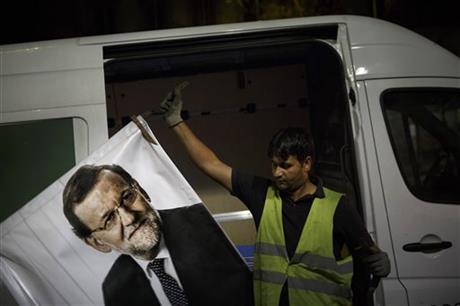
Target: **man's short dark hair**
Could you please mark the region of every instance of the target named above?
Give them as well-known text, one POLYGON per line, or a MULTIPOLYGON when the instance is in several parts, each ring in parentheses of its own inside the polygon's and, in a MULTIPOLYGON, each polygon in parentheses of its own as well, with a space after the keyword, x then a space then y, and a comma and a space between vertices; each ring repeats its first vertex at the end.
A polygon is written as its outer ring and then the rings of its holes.
POLYGON ((270 142, 268 148, 268 157, 273 158, 274 156, 279 157, 285 160, 291 155, 296 157, 299 161, 303 162, 309 155, 314 161, 314 145, 313 140, 311 136, 305 129, 296 127, 291 127, 287 128, 281 129, 275 133, 270 142))
POLYGON ((74 233, 80 238, 86 238, 91 234, 91 230, 75 215, 75 207, 84 200, 87 195, 97 183, 99 179, 99 175, 102 170, 109 170, 119 175, 130 185, 138 187, 141 192, 149 199, 146 193, 132 176, 120 166, 113 164, 115 165, 101 165, 97 166, 93 165, 85 165, 81 167, 74 173, 65 186, 63 193, 63 210, 67 219, 73 228, 74 233))

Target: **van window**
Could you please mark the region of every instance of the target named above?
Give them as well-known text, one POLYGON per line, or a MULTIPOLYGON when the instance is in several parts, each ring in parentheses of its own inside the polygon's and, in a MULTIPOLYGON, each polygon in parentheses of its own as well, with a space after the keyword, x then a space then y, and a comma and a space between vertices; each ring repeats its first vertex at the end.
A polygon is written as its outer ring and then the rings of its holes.
POLYGON ((460 91, 444 89, 399 89, 384 92, 382 97, 384 113, 394 152, 401 172, 408 187, 414 195, 423 200, 441 203, 460 203, 459 181, 460 183, 460 91))
POLYGON ((0 125, 0 175, 1 197, 0 223, 8 217, 75 165, 74 130, 72 117, 63 119, 53 119, 15 123, 0 125))

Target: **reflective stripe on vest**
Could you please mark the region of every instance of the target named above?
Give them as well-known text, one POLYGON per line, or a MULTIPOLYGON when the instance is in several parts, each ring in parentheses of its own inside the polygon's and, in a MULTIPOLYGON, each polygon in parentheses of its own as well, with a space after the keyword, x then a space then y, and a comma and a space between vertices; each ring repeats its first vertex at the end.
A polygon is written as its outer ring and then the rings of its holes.
POLYGON ((258 280, 272 283, 281 285, 282 286, 285 282, 287 280, 289 284, 289 288, 303 290, 307 290, 333 295, 344 298, 351 298, 349 289, 334 283, 319 280, 305 279, 297 277, 287 277, 284 273, 269 271, 255 270, 253 276, 254 280, 258 280))
POLYGON ((255 301, 257 305, 278 305, 282 287, 286 281, 288 285, 290 305, 351 305, 351 289, 350 289, 353 267, 351 256, 339 261, 335 260, 332 247, 333 243, 332 238, 333 217, 341 195, 324 187, 325 197, 321 199, 315 198, 305 224, 295 254, 289 262, 286 250, 282 222, 282 206, 281 199, 273 188, 269 187, 263 212, 258 232, 255 254, 254 281, 255 301))
MULTIPOLYGON (((330 270, 334 271, 341 274, 352 273, 353 271, 353 265, 352 261, 348 261, 341 264, 338 264, 335 258, 325 257, 319 255, 308 253, 300 254, 302 253, 295 253, 291 260, 291 264, 300 263, 316 268, 330 270)), ((255 246, 256 250, 259 254, 268 255, 278 256, 287 258, 286 248, 282 245, 278 245, 260 242, 256 242, 255 246)))

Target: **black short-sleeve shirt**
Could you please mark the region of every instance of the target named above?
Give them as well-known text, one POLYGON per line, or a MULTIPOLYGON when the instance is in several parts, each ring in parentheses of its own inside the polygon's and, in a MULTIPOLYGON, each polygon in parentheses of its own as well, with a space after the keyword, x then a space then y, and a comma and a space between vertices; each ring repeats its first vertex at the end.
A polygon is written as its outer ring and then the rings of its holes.
MULTIPOLYGON (((343 195, 337 206, 333 220, 333 247, 334 255, 337 260, 341 258, 341 250, 345 244, 351 252, 355 261, 354 268, 354 273, 352 282, 353 298, 353 305, 366 305, 366 298, 367 288, 369 284, 369 275, 364 267, 356 261, 361 259, 362 253, 358 254, 355 250, 359 249, 365 246, 373 245, 373 242, 358 213, 345 199, 343 195)), ((308 195, 296 201, 291 200, 286 194, 280 193, 282 201, 282 208, 283 228, 285 236, 286 248, 289 258, 292 258, 296 248, 306 220, 310 211, 313 201, 316 197, 323 198, 324 194, 322 181, 317 177, 311 177, 311 182, 317 186, 316 192, 312 195, 308 195)), ((268 187, 271 183, 270 179, 246 174, 234 169, 232 171, 232 194, 237 197, 245 204, 252 214, 257 229, 260 223, 264 207, 266 194, 268 187)), ((284 285, 280 299, 280 305, 288 305, 288 298, 287 287, 284 285)))
MULTIPOLYGON (((341 259, 340 253, 344 244, 346 244, 351 252, 364 244, 370 245, 373 244, 371 239, 357 211, 348 204, 343 196, 340 201, 335 212, 333 222, 333 248, 336 259, 341 259)), ((280 193, 282 201, 283 228, 285 236, 286 248, 290 259, 295 251, 306 220, 312 205, 313 201, 316 197, 323 198, 324 194, 322 181, 317 177, 311 177, 311 182, 317 186, 316 192, 312 195, 307 195, 296 201, 291 200, 286 194, 280 193)), ((257 228, 259 226, 265 202, 266 193, 271 181, 265 178, 245 174, 237 170, 232 170, 232 193, 237 197, 245 204, 252 214, 257 228)))

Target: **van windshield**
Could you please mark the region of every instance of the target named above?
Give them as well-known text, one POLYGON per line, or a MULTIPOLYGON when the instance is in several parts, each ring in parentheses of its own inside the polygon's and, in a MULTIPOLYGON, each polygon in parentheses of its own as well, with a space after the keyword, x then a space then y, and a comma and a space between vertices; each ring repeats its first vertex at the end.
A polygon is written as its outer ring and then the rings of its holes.
POLYGON ((460 194, 458 182, 460 182, 460 91, 443 89, 406 89, 402 90, 388 91, 383 94, 383 104, 385 119, 399 167, 406 183, 413 194, 423 200, 444 203, 460 203, 460 194))

